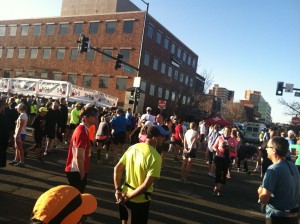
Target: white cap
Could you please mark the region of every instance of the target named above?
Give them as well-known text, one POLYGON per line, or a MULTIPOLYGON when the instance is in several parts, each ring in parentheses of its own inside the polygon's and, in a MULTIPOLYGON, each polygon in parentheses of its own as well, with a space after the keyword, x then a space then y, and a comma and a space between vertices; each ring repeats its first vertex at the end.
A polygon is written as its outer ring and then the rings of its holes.
POLYGON ((151 107, 147 107, 146 110, 147 112, 148 110, 152 111, 152 108, 151 107))
POLYGON ((293 130, 289 130, 287 134, 290 135, 295 135, 294 131, 293 130))

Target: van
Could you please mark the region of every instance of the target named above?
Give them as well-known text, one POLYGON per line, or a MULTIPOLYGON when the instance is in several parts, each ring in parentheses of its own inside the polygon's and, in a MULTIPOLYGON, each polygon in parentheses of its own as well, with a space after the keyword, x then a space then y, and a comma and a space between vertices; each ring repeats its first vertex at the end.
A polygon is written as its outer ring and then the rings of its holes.
POLYGON ((245 141, 259 143, 259 136, 262 131, 265 132, 266 130, 266 125, 262 123, 248 122, 245 124, 244 135, 244 139, 245 141))

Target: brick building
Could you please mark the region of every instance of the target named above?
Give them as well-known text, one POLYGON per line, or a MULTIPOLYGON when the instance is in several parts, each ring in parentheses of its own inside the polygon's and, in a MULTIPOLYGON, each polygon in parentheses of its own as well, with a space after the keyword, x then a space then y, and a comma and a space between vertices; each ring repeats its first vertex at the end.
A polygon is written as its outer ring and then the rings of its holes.
POLYGON ((83 87, 94 89, 119 98, 118 106, 128 108, 129 106, 130 93, 125 90, 133 86, 134 77, 141 77, 141 88, 144 92, 139 100, 137 111, 142 112, 147 105, 157 109, 158 100, 166 100, 169 111, 183 109, 191 105, 193 101, 193 93, 196 88, 196 80, 199 76, 196 71, 198 60, 198 56, 160 23, 144 11, 140 10, 128 0, 92 0, 83 2, 71 0, 63 0, 61 16, 57 17, 14 20, 6 20, 0 21, 0 77, 26 77, 42 79, 49 79, 67 81, 83 87), (93 50, 83 54, 78 53, 76 41, 81 33, 89 37, 91 45, 106 53, 115 57, 120 52, 124 57, 124 61, 140 69, 139 72, 124 68, 115 70, 115 61, 93 50))

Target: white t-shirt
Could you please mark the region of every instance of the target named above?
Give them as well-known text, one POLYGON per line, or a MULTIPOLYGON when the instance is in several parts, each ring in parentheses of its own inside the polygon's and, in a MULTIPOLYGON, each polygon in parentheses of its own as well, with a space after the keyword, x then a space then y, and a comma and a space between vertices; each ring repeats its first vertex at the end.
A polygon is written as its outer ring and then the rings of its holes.
POLYGON ((197 133, 198 132, 192 129, 190 129, 185 133, 185 137, 186 143, 188 147, 188 149, 196 148, 196 141, 193 140, 196 138, 197 133), (194 143, 194 144, 191 143, 195 142, 194 143))
POLYGON ((20 126, 21 124, 21 120, 25 121, 24 122, 24 124, 20 132, 20 134, 26 134, 26 129, 28 118, 27 114, 25 113, 21 113, 18 118, 16 122, 16 131, 20 126))
POLYGON ((148 121, 152 121, 150 122, 155 123, 155 117, 153 115, 149 114, 144 114, 142 115, 140 120, 146 119, 148 121))

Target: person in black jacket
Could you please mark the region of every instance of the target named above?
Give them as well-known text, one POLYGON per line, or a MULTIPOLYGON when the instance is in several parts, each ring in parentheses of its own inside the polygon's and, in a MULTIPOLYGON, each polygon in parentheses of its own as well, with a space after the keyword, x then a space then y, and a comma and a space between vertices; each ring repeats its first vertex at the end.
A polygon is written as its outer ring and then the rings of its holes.
POLYGON ((60 101, 60 105, 58 111, 58 118, 57 127, 57 131, 56 135, 58 140, 62 143, 64 142, 64 138, 67 125, 68 115, 68 108, 66 104, 66 100, 65 98, 61 98, 60 101))
POLYGON ((10 137, 9 134, 10 127, 9 126, 9 120, 7 116, 5 114, 5 101, 1 99, 0 100, 0 140, 0 167, 5 167, 6 165, 6 150, 8 146, 9 138, 10 137))
POLYGON ((8 102, 8 106, 5 111, 5 113, 9 121, 10 127, 9 134, 10 138, 9 141, 9 145, 10 147, 14 147, 14 135, 16 124, 16 120, 17 120, 19 115, 17 110, 15 108, 17 105, 15 101, 13 100, 8 102))
POLYGON ((55 102, 51 102, 50 106, 47 108, 48 110, 46 117, 46 125, 45 125, 47 141, 45 150, 44 155, 46 156, 49 152, 50 148, 51 150, 53 140, 55 139, 56 131, 56 127, 58 119, 58 103, 54 101, 55 102))

